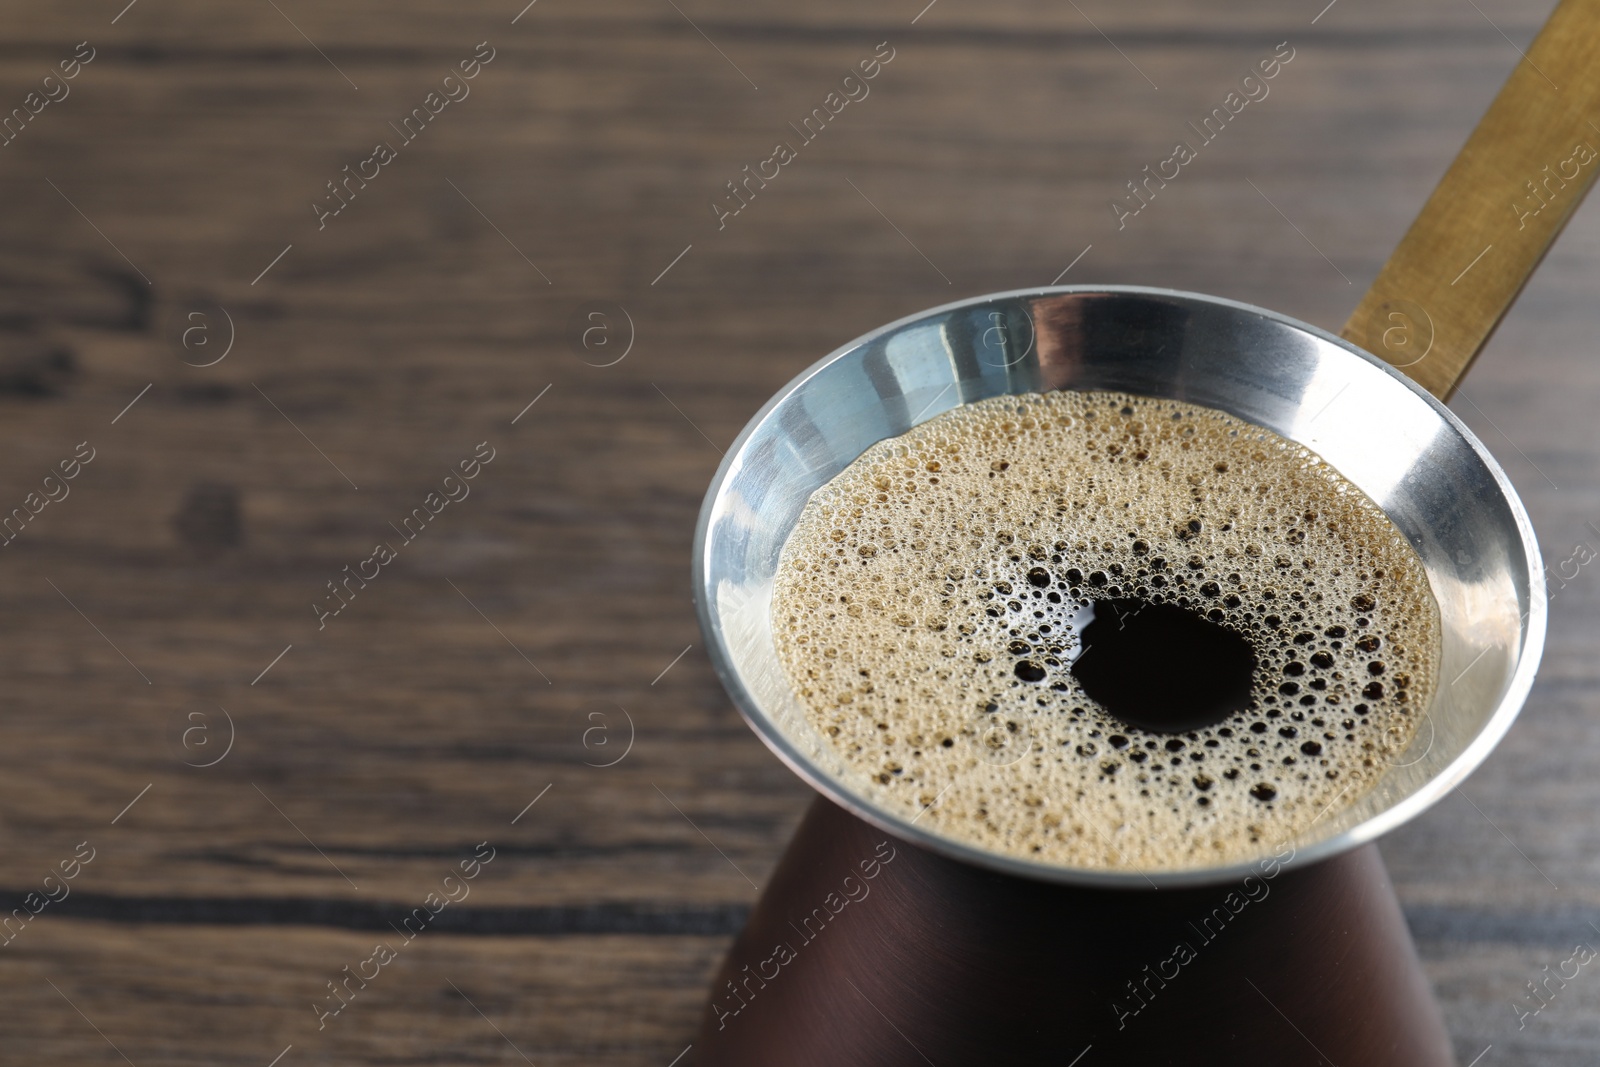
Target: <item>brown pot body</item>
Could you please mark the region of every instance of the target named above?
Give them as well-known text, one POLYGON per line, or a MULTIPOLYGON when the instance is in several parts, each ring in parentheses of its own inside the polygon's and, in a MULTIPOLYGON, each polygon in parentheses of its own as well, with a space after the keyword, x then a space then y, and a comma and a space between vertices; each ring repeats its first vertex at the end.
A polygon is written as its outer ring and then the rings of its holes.
POLYGON ((1304 869, 1267 868, 1242 884, 1178 890, 1116 891, 1070 887, 1008 876, 950 859, 890 837, 823 798, 816 799, 717 976, 695 1048, 700 1067, 956 1067, 1004 1064, 1143 1064, 1380 1067, 1450 1067, 1456 1060, 1378 851, 1371 844, 1304 869))

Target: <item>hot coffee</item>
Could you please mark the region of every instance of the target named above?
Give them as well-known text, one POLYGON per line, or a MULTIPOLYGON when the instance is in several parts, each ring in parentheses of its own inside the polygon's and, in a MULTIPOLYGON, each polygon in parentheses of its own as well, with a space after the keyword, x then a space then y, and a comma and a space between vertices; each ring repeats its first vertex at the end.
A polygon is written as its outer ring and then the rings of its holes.
POLYGON ((1377 505, 1307 448, 1222 412, 1179 402, 1108 393, 1060 392, 1003 397, 959 407, 869 450, 811 498, 783 550, 771 603, 775 648, 811 722, 865 779, 872 802, 977 848, 1051 864, 1104 869, 1182 869, 1244 860, 1297 836, 1326 813, 1361 796, 1410 741, 1432 696, 1440 643, 1438 614, 1421 561, 1377 505))

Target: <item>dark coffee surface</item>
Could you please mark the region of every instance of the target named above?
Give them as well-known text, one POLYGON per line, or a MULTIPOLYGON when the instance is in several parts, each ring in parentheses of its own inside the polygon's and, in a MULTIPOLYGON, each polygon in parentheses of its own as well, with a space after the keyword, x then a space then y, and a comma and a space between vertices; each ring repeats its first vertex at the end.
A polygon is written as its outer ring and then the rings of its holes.
POLYGON ((1247 638, 1186 608, 1129 598, 1108 598, 1091 603, 1092 618, 1081 630, 1082 649, 1070 668, 1086 694, 1119 721, 1150 733, 1178 733, 1217 725, 1250 707, 1257 659, 1247 638))

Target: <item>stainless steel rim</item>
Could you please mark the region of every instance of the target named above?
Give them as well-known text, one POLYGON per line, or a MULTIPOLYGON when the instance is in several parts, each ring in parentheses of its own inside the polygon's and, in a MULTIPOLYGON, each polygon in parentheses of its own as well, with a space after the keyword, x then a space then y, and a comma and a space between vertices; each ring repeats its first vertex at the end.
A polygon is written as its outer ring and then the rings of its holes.
POLYGON ((1434 409, 1476 454, 1512 513, 1527 566, 1528 611, 1515 668, 1496 707, 1472 741, 1444 769, 1410 795, 1350 829, 1298 849, 1284 867, 1315 863, 1373 840, 1420 814, 1444 797, 1486 758, 1510 727, 1531 689, 1545 641, 1547 614, 1540 553, 1530 519, 1511 482, 1487 448, 1445 405, 1390 365, 1336 335, 1268 309, 1209 295, 1155 287, 1125 286, 1065 286, 1012 290, 956 301, 910 315, 875 329, 834 350, 792 379, 752 417, 726 453, 708 489, 697 524, 692 568, 693 594, 713 668, 747 723, 780 759, 824 796, 893 836, 950 857, 1009 874, 1036 880, 1120 889, 1170 888, 1237 881, 1260 870, 1260 860, 1214 867, 1144 872, 1046 866, 983 850, 924 830, 896 813, 884 811, 843 788, 792 743, 760 707, 735 670, 709 602, 708 534, 716 502, 752 435, 784 400, 828 366, 876 339, 949 312, 1001 301, 1076 294, 1120 294, 1193 301, 1255 315, 1297 329, 1338 347, 1375 366, 1434 409))

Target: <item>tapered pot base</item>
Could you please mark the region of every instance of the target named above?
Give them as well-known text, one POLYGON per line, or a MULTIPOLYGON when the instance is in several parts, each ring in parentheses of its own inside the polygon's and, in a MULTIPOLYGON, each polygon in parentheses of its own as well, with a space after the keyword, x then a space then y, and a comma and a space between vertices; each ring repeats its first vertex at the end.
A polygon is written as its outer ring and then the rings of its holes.
POLYGON ((950 859, 894 839, 819 796, 804 820, 716 978, 695 1048, 700 1067, 954 1067, 1005 1064, 1169 1064, 1359 1065, 1363 1067, 1448 1067, 1456 1061, 1377 848, 1369 844, 1302 870, 1268 861, 1241 883, 1193 889, 1112 891, 1064 886, 1004 875, 950 859))

